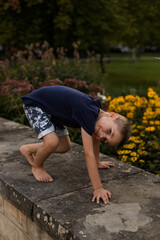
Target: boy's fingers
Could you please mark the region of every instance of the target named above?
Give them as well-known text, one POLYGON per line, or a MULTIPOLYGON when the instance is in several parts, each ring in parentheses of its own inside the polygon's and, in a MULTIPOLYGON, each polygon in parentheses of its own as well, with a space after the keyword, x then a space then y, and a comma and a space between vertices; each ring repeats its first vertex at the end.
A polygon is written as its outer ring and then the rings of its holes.
POLYGON ((103 201, 106 205, 108 202, 108 197, 107 194, 104 198, 103 196, 103 201))
POLYGON ((114 166, 116 165, 112 162, 108 162, 108 165, 113 166, 114 166))
POLYGON ((105 205, 106 204, 110 201, 109 200, 111 197, 112 196, 110 192, 106 190, 103 191, 105 192, 101 192, 100 194, 95 194, 92 199, 92 201, 93 203, 96 199, 96 203, 99 204, 100 203, 100 199, 102 199, 105 205))
POLYGON ((96 201, 95 200, 95 195, 92 199, 92 202, 96 201))
POLYGON ((111 197, 112 196, 110 192, 108 190, 107 194, 110 199, 111 197))
POLYGON ((105 168, 110 168, 109 164, 108 163, 104 163, 103 166, 105 168))
POLYGON ((99 167, 103 168, 107 168, 114 167, 116 165, 112 162, 106 161, 107 162, 104 161, 100 163, 102 165, 99 167))

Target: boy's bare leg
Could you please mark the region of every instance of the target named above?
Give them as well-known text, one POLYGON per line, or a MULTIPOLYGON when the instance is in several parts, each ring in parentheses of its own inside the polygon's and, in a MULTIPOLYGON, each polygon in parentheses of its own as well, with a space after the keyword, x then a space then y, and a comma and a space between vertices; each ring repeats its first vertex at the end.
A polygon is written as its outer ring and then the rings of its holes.
POLYGON ((39 143, 30 144, 22 145, 20 148, 20 150, 21 154, 27 159, 31 166, 34 166, 34 160, 35 156, 33 154, 37 152, 37 151, 43 144, 43 142, 39 143))
POLYGON ((69 150, 70 148, 71 143, 70 142, 69 136, 58 137, 54 132, 47 135, 43 138, 43 142, 44 144, 37 150, 36 155, 34 161, 34 165, 32 168, 32 172, 34 176, 38 181, 49 182, 53 181, 53 178, 47 173, 43 167, 43 164, 50 154, 54 152, 59 153, 63 153, 69 150))
POLYGON ((41 143, 32 144, 24 145, 20 148, 21 153, 24 155, 32 166, 32 172, 35 178, 39 181, 48 182, 53 181, 53 178, 47 173, 43 167, 43 163, 52 152, 62 153, 68 151, 70 148, 71 143, 70 142, 69 136, 58 137, 54 132, 43 137, 43 142, 41 143), (34 158, 33 153, 36 153, 36 155, 34 158))

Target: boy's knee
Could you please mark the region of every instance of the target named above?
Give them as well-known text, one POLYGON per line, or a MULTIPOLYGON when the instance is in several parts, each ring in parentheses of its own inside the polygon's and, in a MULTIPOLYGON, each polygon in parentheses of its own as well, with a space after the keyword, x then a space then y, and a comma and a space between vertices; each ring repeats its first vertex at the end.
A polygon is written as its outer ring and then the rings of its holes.
POLYGON ((57 148, 59 144, 59 139, 58 138, 55 140, 56 139, 52 140, 52 139, 48 141, 46 141, 44 142, 44 146, 45 146, 47 151, 51 153, 56 151, 57 148))
POLYGON ((65 140, 67 139, 63 140, 65 139, 62 140, 61 138, 60 143, 56 151, 58 153, 64 153, 69 151, 71 147, 71 144, 70 139, 65 140))
POLYGON ((71 148, 71 143, 69 141, 65 146, 63 152, 63 153, 68 152, 71 148))

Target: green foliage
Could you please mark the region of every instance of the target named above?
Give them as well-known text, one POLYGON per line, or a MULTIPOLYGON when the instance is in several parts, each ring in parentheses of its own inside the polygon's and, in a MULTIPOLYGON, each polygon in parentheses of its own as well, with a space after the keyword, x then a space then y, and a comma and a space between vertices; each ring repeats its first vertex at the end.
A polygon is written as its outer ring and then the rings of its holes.
POLYGON ((0 116, 18 122, 25 124, 27 123, 25 115, 23 111, 22 106, 23 105, 21 100, 18 96, 14 94, 10 94, 4 101, 4 97, 0 97, 0 112, 1 112, 0 116))
POLYGON ((38 0, 33 1, 29 0, 8 0, 4 1, 0 0, 0 44, 7 48, 13 47, 23 48, 32 42, 42 42, 46 40, 53 46, 57 47, 62 46, 67 47, 70 51, 72 48, 72 43, 80 41, 82 49, 93 49, 100 53, 108 49, 116 43, 120 42, 133 48, 141 46, 159 46, 160 34, 159 36, 160 18, 159 12, 160 4, 160 0, 155 0, 153 5, 150 1, 126 0, 89 0, 85 1, 71 0, 46 0, 48 1, 38 0))
POLYGON ((29 43, 38 41, 41 42, 45 39, 53 43, 53 27, 52 20, 53 22, 53 17, 56 11, 56 1, 48 1, 38 0, 34 1, 26 0, 18 1, 20 0, 14 1, 9 0, 7 1, 0 1, 0 35, 1 33, 0 43, 7 48, 13 47, 24 48, 26 44, 31 44, 29 43))
POLYGON ((132 48, 137 48, 141 46, 159 46, 160 37, 158 33, 159 33, 160 21, 159 9, 160 7, 160 1, 156 0, 154 1, 154 5, 149 1, 141 0, 143 1, 135 0, 123 0, 120 4, 122 8, 122 13, 124 17, 125 25, 124 31, 123 31, 122 35, 123 43, 132 48))

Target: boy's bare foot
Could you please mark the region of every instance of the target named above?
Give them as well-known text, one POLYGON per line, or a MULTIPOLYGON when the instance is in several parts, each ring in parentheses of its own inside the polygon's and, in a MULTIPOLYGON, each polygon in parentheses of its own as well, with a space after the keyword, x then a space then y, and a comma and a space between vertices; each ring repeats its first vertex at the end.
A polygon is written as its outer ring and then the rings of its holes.
POLYGON ((34 166, 34 155, 33 154, 29 152, 29 149, 27 145, 23 145, 20 147, 20 151, 23 156, 27 159, 31 166, 34 166))
POLYGON ((52 182, 53 180, 53 178, 47 173, 43 167, 32 167, 32 172, 37 181, 44 182, 52 182))

